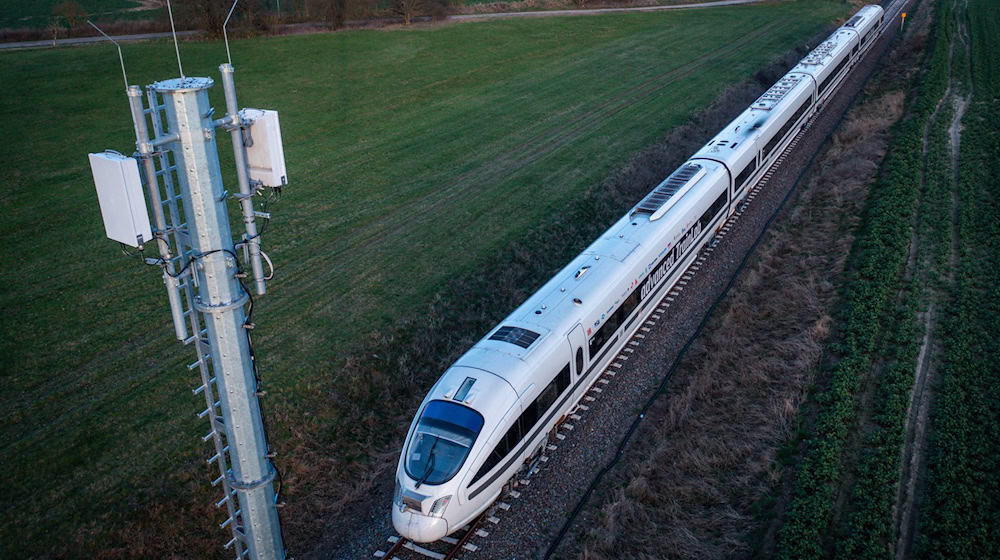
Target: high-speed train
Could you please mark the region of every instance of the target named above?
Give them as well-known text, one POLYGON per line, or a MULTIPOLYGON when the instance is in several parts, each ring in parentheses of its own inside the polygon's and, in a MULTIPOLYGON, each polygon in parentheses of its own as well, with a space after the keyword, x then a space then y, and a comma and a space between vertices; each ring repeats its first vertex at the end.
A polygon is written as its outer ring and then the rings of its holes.
POLYGON ((410 427, 397 467, 392 519, 396 531, 415 542, 433 542, 461 528, 492 504, 523 463, 544 447, 550 432, 580 399, 718 229, 809 118, 831 94, 879 34, 884 16, 883 8, 872 4, 861 9, 571 262, 448 368, 423 400, 410 427))

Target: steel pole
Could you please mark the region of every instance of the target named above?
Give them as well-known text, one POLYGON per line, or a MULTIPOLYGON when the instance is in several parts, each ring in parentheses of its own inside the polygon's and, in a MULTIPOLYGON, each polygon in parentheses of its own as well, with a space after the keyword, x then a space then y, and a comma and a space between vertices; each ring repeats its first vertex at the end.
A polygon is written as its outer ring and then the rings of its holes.
POLYGON ((260 250, 260 241, 256 227, 252 196, 255 191, 250 188, 242 119, 239 115, 234 81, 233 77, 234 69, 229 63, 223 63, 219 68, 221 73, 227 108, 227 119, 232 140, 238 184, 240 191, 240 201, 246 233, 244 240, 248 245, 251 267, 255 283, 255 288, 258 294, 266 294, 266 286, 264 278, 260 250))
POLYGON ((251 558, 262 560, 282 560, 284 553, 272 482, 276 472, 267 455, 268 451, 257 390, 256 378, 246 331, 244 306, 250 298, 236 276, 238 266, 228 217, 207 89, 215 83, 209 78, 182 78, 155 83, 150 87, 164 95, 168 130, 179 135, 174 150, 178 178, 190 240, 197 259, 193 266, 198 288, 195 306, 204 316, 230 457, 231 471, 227 477, 238 498, 246 545, 251 558))
POLYGON ((179 281, 175 276, 175 268, 166 235, 166 222, 159 190, 153 156, 153 147, 150 140, 141 98, 142 92, 138 85, 130 85, 127 90, 136 138, 136 147, 143 166, 144 176, 148 192, 156 230, 155 237, 161 258, 164 262, 163 279, 167 292, 177 339, 183 341, 188 338, 179 289, 179 281))

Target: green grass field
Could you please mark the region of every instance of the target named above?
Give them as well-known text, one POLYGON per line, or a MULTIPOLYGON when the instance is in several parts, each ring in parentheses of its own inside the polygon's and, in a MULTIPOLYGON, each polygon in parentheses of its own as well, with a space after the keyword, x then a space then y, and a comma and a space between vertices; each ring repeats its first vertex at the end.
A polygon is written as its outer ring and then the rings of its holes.
MULTIPOLYGON (((0 27, 45 27, 48 23, 53 14, 53 8, 60 4, 63 0, 8 0, 3 3, 3 8, 0 12, 0 27)), ((91 17, 104 19, 110 16, 124 16, 123 11, 139 7, 141 3, 134 0, 77 0, 82 8, 91 17)))
MULTIPOLYGON (((496 269, 485 257, 543 219, 557 219, 565 204, 718 95, 727 84, 742 80, 846 11, 842 3, 815 0, 685 12, 500 21, 395 31, 371 31, 234 41, 232 47, 241 104, 280 110, 290 182, 263 243, 279 270, 255 312, 257 350, 269 388, 286 420, 311 414, 296 407, 329 381, 364 338, 422 310, 451 275, 496 269)), ((193 353, 173 340, 166 300, 158 272, 123 256, 105 236, 85 154, 109 148, 130 152, 134 141, 117 58, 111 45, 5 54, 0 57, 4 88, 0 103, 7 145, 0 157, 6 175, 1 238, 3 337, 0 341, 1 405, 8 415, 0 434, 0 460, 14 475, 2 507, 2 556, 32 555, 73 545, 101 546, 103 534, 115 530, 109 510, 143 510, 157 493, 171 493, 178 477, 207 485, 209 473, 196 465, 202 451, 194 376, 185 368, 193 353)), ((124 45, 129 82, 143 84, 177 75, 171 43, 154 42, 124 45)), ((186 75, 216 75, 226 51, 219 41, 181 44, 186 75)), ((277 428, 278 447, 296 429, 287 425, 277 428)), ((224 166, 230 166, 231 151, 220 135, 224 166)), ((223 107, 221 87, 211 92, 215 107, 223 107)))

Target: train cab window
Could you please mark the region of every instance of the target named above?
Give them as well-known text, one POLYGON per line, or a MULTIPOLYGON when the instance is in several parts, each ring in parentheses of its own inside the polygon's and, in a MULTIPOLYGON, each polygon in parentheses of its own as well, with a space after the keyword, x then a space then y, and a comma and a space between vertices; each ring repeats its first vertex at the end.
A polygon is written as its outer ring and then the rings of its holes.
POLYGON ((483 426, 484 422, 482 415, 468 407, 451 402, 434 400, 428 403, 419 420, 408 448, 405 469, 409 476, 420 484, 436 485, 445 483, 455 475, 465 461, 471 448, 483 426))
POLYGON ((576 371, 577 375, 581 375, 583 371, 584 361, 583 351, 582 347, 577 349, 576 354, 575 360, 576 366, 576 371))

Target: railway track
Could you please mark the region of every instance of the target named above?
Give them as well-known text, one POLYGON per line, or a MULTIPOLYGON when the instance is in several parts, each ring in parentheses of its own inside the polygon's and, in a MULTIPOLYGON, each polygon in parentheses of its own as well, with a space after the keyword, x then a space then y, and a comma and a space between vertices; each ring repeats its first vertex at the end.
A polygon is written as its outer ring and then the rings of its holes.
POLYGON ((393 546, 387 551, 376 550, 373 557, 391 560, 403 560, 407 558, 414 558, 438 560, 452 560, 462 551, 474 552, 479 548, 470 541, 474 536, 484 538, 490 534, 480 526, 485 522, 496 524, 500 519, 495 515, 497 509, 509 509, 509 504, 499 501, 458 532, 458 536, 448 536, 433 543, 418 544, 408 539, 395 535, 388 538, 387 542, 393 546))

